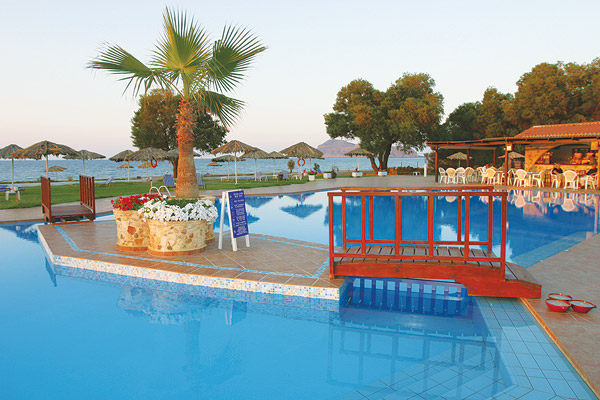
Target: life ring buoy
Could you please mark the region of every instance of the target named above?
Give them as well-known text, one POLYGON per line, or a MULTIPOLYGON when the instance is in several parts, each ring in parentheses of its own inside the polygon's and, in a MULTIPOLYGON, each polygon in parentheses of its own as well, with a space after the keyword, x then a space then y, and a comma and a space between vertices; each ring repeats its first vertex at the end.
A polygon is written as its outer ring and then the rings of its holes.
POLYGON ((152 160, 151 159, 150 164, 152 168, 156 168, 157 166, 157 162, 156 160, 152 160))
POLYGON ((299 158, 297 162, 298 166, 302 167, 303 166, 305 165, 305 160, 303 158, 299 158))

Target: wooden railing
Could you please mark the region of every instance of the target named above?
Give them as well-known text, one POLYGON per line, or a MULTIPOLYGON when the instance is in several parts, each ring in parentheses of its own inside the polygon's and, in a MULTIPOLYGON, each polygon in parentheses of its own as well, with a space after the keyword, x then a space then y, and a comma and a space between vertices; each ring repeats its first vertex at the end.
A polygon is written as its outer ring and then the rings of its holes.
POLYGON ((329 192, 329 252, 331 273, 334 274, 334 259, 339 258, 353 258, 367 260, 372 263, 378 259, 423 261, 430 262, 456 261, 461 262, 485 262, 498 263, 504 272, 506 257, 507 192, 494 191, 493 186, 460 186, 443 188, 437 187, 423 187, 401 188, 386 187, 372 188, 368 187, 342 188, 340 192, 329 192), (427 239, 422 241, 403 238, 402 225, 402 200, 407 197, 427 197, 427 215, 423 220, 427 225, 427 239), (435 216, 435 198, 453 196, 457 198, 457 240, 434 240, 435 216), (373 215, 375 197, 394 197, 394 216, 394 235, 394 239, 374 239, 375 227, 373 215), (471 199, 485 197, 488 201, 487 223, 488 229, 487 240, 471 240, 470 232, 471 199), (360 215, 351 215, 353 219, 360 220, 360 238, 352 239, 348 237, 347 226, 347 198, 360 198, 360 215), (500 255, 496 256, 492 253, 494 216, 493 208, 494 198, 501 198, 500 239, 500 255), (342 224, 342 253, 334 245, 334 202, 335 198, 341 198, 342 224), (393 252, 389 254, 372 254, 367 251, 372 246, 393 246, 393 252), (472 246, 487 246, 486 256, 471 253, 472 246), (401 250, 406 246, 412 246, 420 250, 408 255, 401 250), (352 253, 346 252, 348 246, 360 244, 360 250, 352 253), (450 251, 444 253, 436 251, 439 246, 448 246, 450 251), (367 211, 369 218, 367 224, 367 211))
POLYGON ((95 206, 95 186, 94 177, 90 176, 80 175, 79 178, 80 200, 80 204, 92 210, 95 216, 96 211, 95 206))
POLYGON ((52 215, 51 212, 51 182, 50 178, 41 175, 41 190, 42 208, 42 212, 44 219, 48 221, 51 220, 52 215))

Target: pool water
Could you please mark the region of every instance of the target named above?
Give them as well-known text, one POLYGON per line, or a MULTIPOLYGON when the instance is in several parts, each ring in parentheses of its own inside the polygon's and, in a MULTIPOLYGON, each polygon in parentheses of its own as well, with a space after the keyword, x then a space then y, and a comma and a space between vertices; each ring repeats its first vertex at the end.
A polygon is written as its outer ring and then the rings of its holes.
MULTIPOLYGON (((470 298, 457 284, 416 281, 353 279, 340 302, 195 287, 83 270, 49 264, 37 240, 37 231, 33 224, 0 224, 0 242, 4 244, 0 273, 0 357, 0 399, 97 399, 116 398, 141 399, 384 399, 426 398, 460 399, 503 398, 570 398, 591 399, 595 396, 517 299, 470 298)), ((562 237, 576 242, 594 233, 594 209, 578 202, 573 212, 546 200, 546 212, 525 211, 533 204, 531 193, 525 207, 509 206, 509 242, 511 258, 549 256, 562 237), (527 237, 536 243, 521 244, 527 237)), ((326 194, 318 193, 304 195, 247 197, 251 232, 325 243, 328 239, 326 194)), ((453 224, 450 217, 436 235, 452 235, 453 224)), ((421 220, 415 215, 414 226, 421 220)))

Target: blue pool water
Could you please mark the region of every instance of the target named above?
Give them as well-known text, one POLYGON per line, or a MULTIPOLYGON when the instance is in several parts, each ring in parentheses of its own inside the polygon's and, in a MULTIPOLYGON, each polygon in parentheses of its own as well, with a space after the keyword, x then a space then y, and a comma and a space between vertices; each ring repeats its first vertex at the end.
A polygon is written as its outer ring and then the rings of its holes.
MULTIPOLYGON (((354 280, 341 303, 318 300, 188 286, 88 271, 48 264, 38 243, 36 229, 33 224, 3 224, 0 230, 3 255, 0 267, 0 399, 8 399, 338 399, 381 399, 440 398, 445 399, 520 398, 539 399, 594 398, 593 394, 517 299, 470 298, 450 282, 436 287, 418 281, 354 280)), ((510 193, 508 240, 512 260, 543 259, 565 248, 564 240, 572 245, 595 233, 595 198, 536 198, 536 192, 510 193)), ((324 192, 300 195, 247 198, 251 232, 327 243, 327 205, 324 192)), ((447 216, 436 236, 453 235, 452 199, 445 199, 436 207, 447 216)), ((411 224, 422 225, 417 215, 411 224)))

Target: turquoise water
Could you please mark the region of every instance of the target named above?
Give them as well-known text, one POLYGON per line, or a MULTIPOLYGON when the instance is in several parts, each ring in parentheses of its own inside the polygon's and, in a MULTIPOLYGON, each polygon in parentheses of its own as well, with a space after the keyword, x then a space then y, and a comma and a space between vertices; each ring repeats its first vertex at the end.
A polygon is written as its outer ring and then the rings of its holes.
MULTIPOLYGON (((431 282, 365 279, 352 281, 341 302, 204 288, 126 277, 52 265, 46 261, 33 224, 0 224, 0 242, 4 244, 0 273, 0 357, 0 399, 121 399, 366 399, 440 398, 444 399, 519 398, 541 399, 594 398, 592 393, 517 299, 470 298, 454 283, 438 283, 433 289, 431 282)), ((566 200, 542 201, 547 212, 535 212, 534 193, 524 194, 527 206, 523 206, 518 193, 512 193, 509 211, 509 241, 511 257, 545 257, 557 250, 553 248, 560 237, 576 241, 594 233, 594 214, 588 204, 591 198, 572 199, 577 210, 566 200)), ((270 234, 323 243, 327 241, 325 193, 247 198, 251 232, 270 234)), ((438 208, 450 217, 436 235, 452 235, 451 200, 438 208)))

